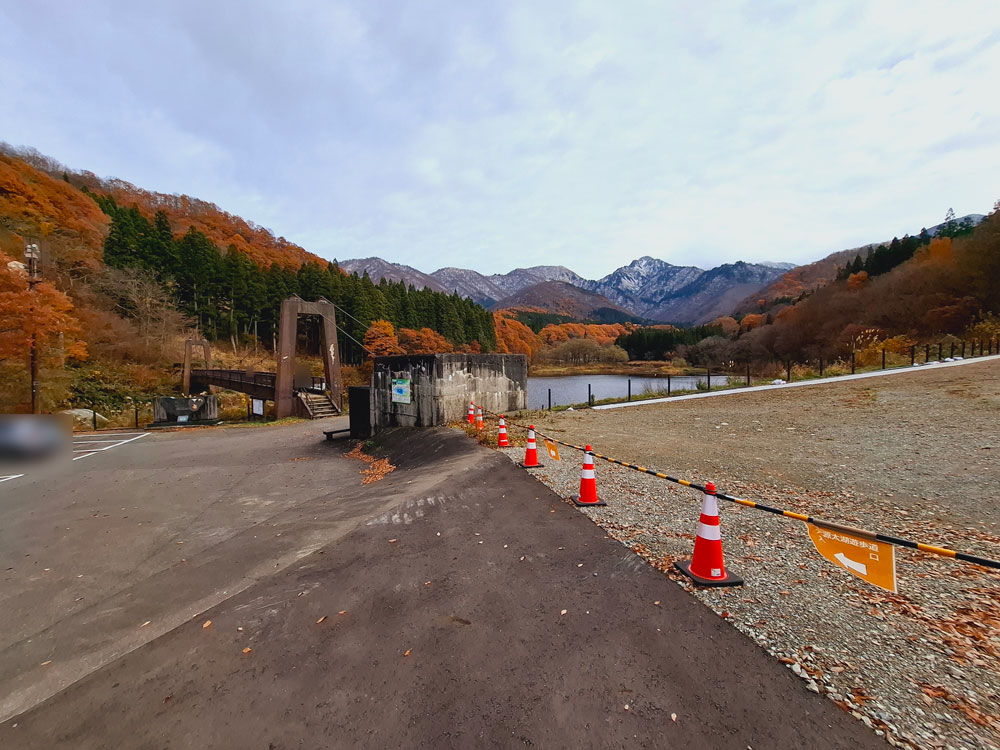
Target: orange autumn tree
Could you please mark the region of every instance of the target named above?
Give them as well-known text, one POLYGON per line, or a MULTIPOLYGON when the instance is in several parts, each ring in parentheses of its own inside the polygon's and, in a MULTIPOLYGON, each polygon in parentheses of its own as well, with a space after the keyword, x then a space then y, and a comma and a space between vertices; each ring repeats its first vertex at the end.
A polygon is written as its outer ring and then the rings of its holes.
POLYGON ((365 334, 363 341, 365 348, 371 352, 373 356, 389 356, 406 353, 401 346, 392 323, 386 320, 375 320, 371 324, 365 334))
POLYGON ((399 344, 407 354, 431 354, 452 352, 456 349, 444 336, 424 326, 419 331, 405 328, 399 329, 398 336, 399 344))
POLYGON ((502 353, 514 353, 525 354, 530 358, 541 346, 541 342, 530 327, 508 316, 502 311, 494 312, 494 323, 497 341, 497 352, 502 353))
POLYGON ((30 290, 26 272, 6 254, 0 253, 0 360, 28 357, 33 339, 44 362, 64 356, 82 360, 87 356, 86 344, 80 339, 81 331, 78 319, 73 315, 73 304, 67 296, 48 282, 39 282, 30 290))
POLYGON ((573 339, 581 338, 592 339, 602 346, 614 343, 620 335, 627 333, 635 327, 623 324, 600 324, 564 323, 562 324, 550 324, 541 329, 538 335, 542 342, 547 345, 554 345, 573 339))

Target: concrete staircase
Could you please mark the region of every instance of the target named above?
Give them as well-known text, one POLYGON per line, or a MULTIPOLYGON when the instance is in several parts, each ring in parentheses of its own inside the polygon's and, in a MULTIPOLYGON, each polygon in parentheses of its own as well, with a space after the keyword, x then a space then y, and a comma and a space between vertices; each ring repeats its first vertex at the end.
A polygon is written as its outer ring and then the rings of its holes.
POLYGON ((324 394, 319 394, 307 391, 299 391, 299 397, 309 414, 311 419, 319 419, 329 417, 337 416, 341 413, 336 407, 330 397, 324 394))

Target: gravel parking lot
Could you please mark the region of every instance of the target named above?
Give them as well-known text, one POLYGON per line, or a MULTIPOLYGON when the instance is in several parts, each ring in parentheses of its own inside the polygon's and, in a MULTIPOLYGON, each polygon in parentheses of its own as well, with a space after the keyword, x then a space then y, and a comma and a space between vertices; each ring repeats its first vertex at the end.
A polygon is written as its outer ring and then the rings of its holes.
MULTIPOLYGON (((1000 364, 985 362, 948 370, 908 372, 895 377, 616 410, 533 415, 539 430, 569 442, 594 444, 594 450, 691 480, 714 480, 721 490, 780 507, 1000 559, 1000 501, 1000 364)), ((896 746, 960 748, 1000 747, 1000 574, 980 567, 897 548, 898 595, 876 589, 824 561, 814 550, 802 523, 722 502, 721 507, 726 563, 747 579, 743 588, 694 591, 694 595, 806 679, 808 689, 824 693, 896 746)), ((583 511, 610 533, 688 589, 689 583, 671 568, 673 561, 691 556, 701 497, 698 492, 598 460, 598 489, 608 507, 583 511)), ((577 494, 581 454, 566 448, 559 463, 546 459, 536 477, 564 496, 577 494)), ((524 448, 510 448, 505 453, 520 461, 524 448)))

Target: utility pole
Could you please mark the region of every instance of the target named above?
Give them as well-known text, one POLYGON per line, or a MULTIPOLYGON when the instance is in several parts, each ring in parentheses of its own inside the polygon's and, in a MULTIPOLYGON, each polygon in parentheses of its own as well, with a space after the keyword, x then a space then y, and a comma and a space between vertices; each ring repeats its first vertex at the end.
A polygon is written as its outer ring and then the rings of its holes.
MULTIPOLYGON (((30 346, 30 376, 31 414, 40 414, 38 369, 38 358, 35 333, 32 331, 30 346)), ((39 272, 40 249, 35 242, 28 242, 25 247, 25 258, 28 265, 29 277, 28 282, 30 291, 34 293, 34 287, 40 281, 39 272)), ((33 308, 30 313, 33 315, 33 308)))

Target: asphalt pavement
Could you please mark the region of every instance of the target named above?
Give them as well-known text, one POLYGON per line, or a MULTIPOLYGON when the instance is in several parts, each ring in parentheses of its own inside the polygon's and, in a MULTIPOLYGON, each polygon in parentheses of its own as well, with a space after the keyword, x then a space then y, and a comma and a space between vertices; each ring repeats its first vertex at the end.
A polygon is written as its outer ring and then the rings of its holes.
POLYGON ((315 423, 295 426, 155 435, 76 464, 79 471, 13 480, 0 490, 0 543, 5 579, 0 610, 0 694, 7 719, 0 727, 0 746, 16 748, 119 748, 564 747, 809 748, 880 747, 885 743, 829 701, 807 691, 800 679, 506 458, 446 429, 390 434, 382 450, 398 468, 376 484, 360 484, 360 462, 341 457, 344 445, 325 443, 315 423))

